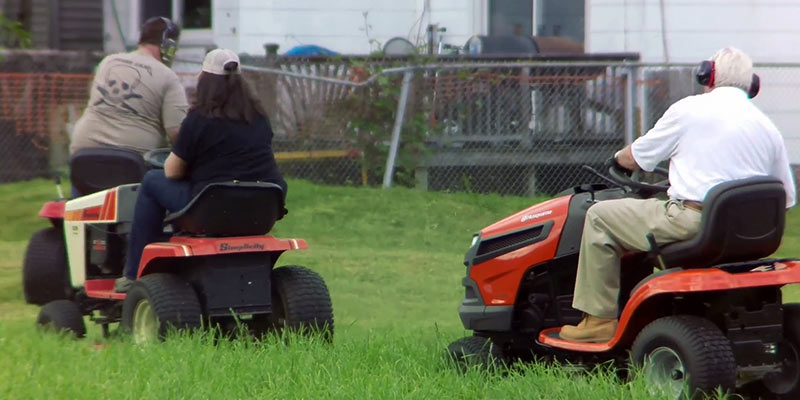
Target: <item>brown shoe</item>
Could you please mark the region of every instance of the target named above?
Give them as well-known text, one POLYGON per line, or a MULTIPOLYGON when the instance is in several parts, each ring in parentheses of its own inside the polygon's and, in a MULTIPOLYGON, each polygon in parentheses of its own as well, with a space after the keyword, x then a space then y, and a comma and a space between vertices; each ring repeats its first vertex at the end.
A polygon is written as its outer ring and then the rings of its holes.
POLYGON ((559 334, 561 339, 569 341, 596 343, 606 342, 612 339, 616 331, 618 320, 614 319, 599 318, 587 314, 581 322, 576 326, 567 325, 562 328, 559 334))

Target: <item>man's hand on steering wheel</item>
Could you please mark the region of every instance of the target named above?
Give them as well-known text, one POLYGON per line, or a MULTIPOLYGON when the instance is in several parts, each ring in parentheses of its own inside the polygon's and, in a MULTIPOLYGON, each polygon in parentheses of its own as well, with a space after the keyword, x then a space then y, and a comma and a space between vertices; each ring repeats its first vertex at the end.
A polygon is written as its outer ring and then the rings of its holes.
POLYGON ((652 172, 666 178, 654 184, 642 182, 643 175, 642 171, 631 171, 620 165, 615 156, 613 156, 606 162, 607 172, 611 180, 620 185, 629 188, 633 191, 645 196, 650 196, 657 193, 665 192, 669 189, 668 174, 668 170, 661 167, 656 167, 652 172))
POLYGON ((628 176, 632 175, 633 171, 630 170, 624 167, 619 163, 617 159, 617 155, 616 154, 607 159, 603 166, 603 170, 610 171, 612 168, 617 170, 618 172, 623 173, 628 176))

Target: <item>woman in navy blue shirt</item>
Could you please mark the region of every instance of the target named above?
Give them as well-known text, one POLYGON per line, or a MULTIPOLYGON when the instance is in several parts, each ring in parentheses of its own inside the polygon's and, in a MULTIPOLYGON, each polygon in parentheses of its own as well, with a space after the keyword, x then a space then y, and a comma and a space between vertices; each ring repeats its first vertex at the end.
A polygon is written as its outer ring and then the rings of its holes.
POLYGON ((286 194, 287 187, 276 164, 271 146, 273 134, 268 118, 242 78, 237 55, 228 49, 216 49, 206 55, 198 82, 196 100, 182 123, 176 143, 166 161, 164 170, 151 170, 144 176, 135 205, 134 218, 123 276, 115 281, 115 291, 126 292, 136 278, 143 249, 149 243, 156 241, 162 232, 162 222, 166 211, 173 212, 180 210, 208 184, 235 180, 271 182, 280 185, 286 194))

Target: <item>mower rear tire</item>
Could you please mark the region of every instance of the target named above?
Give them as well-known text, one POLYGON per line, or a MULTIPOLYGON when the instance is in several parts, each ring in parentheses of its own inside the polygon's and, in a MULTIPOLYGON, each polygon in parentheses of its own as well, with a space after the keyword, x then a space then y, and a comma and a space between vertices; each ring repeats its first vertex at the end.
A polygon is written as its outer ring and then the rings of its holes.
POLYGON ((202 323, 202 311, 198 296, 191 285, 174 274, 164 273, 154 273, 143 277, 135 281, 129 290, 123 303, 121 322, 124 332, 132 334, 135 344, 141 344, 164 340, 171 327, 181 331, 190 331, 200 328, 202 323))
POLYGON ((459 366, 468 369, 473 367, 477 367, 481 369, 491 370, 505 367, 509 359, 502 348, 493 342, 490 338, 479 336, 470 336, 459 339, 448 346, 448 352, 451 359, 459 366))
POLYGON ((779 352, 785 355, 782 371, 776 373, 768 374, 747 388, 755 395, 769 393, 772 398, 783 399, 800 399, 800 303, 783 304, 784 341, 779 344, 779 352))
POLYGON ((730 391, 735 388, 737 367, 730 342, 719 329, 709 320, 695 316, 680 315, 660 318, 647 325, 637 336, 632 347, 632 360, 635 365, 642 368, 645 380, 653 390, 653 395, 661 395, 665 393, 677 399, 684 398, 687 390, 691 397, 700 398, 720 388, 724 391, 730 391))
POLYGON ((44 305, 40 311, 36 323, 38 328, 44 331, 53 331, 59 333, 67 333, 79 338, 85 337, 86 329, 82 314, 77 304, 73 301, 61 299, 50 302, 44 305))
POLYGON ((43 305, 56 300, 71 299, 73 294, 68 273, 67 257, 62 230, 54 227, 49 227, 34 233, 29 242, 25 254, 23 264, 23 290, 26 301, 31 304, 43 305))
POLYGON ((300 266, 283 266, 272 271, 272 313, 269 319, 269 325, 272 330, 279 331, 286 330, 300 333, 304 335, 320 335, 325 341, 332 342, 334 330, 334 321, 332 304, 327 286, 321 276, 308 268, 300 266))

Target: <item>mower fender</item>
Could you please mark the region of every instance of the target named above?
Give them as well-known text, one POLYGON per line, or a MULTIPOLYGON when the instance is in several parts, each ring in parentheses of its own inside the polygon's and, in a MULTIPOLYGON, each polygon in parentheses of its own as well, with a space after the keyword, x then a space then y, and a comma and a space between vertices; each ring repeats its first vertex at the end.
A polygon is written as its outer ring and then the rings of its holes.
POLYGON ((279 239, 269 236, 256 236, 213 238, 203 238, 176 236, 168 242, 151 243, 145 247, 141 258, 137 278, 153 272, 164 272, 161 268, 151 270, 156 265, 160 266, 169 259, 184 259, 193 257, 223 255, 246 253, 281 253, 285 251, 307 249, 309 245, 302 239, 279 239))
POLYGON ((51 219, 64 219, 65 211, 65 200, 61 200, 57 201, 50 201, 44 204, 38 214, 38 216, 45 218, 51 219))

